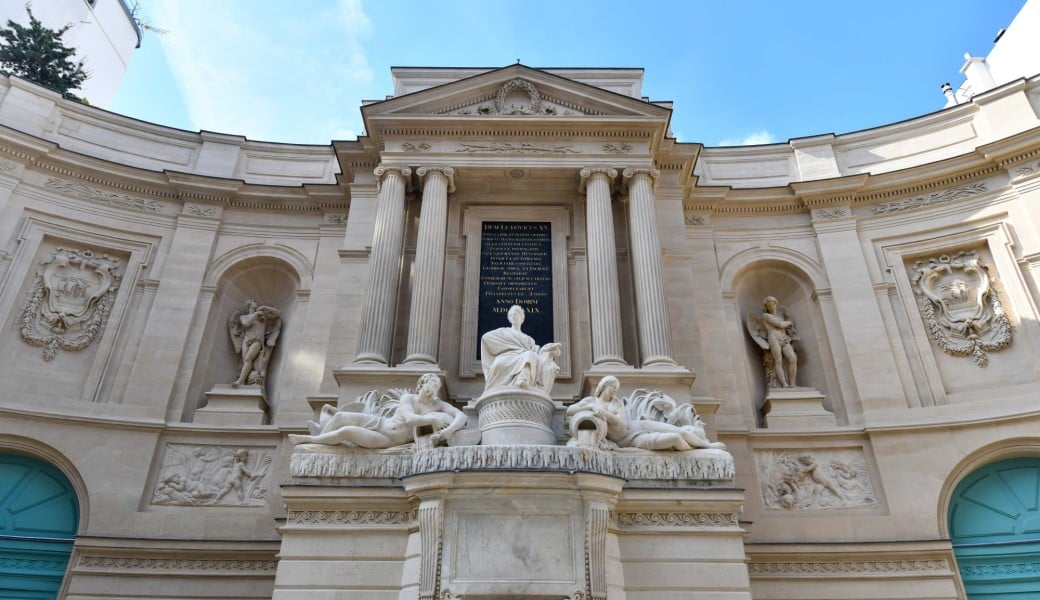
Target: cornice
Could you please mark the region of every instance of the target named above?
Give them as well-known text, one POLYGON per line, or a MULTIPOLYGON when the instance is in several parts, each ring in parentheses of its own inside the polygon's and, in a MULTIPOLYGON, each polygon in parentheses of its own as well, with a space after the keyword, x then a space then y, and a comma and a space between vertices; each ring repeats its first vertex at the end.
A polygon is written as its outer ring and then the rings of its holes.
POLYGON ((983 180, 1040 157, 1040 128, 1018 140, 1001 140, 1002 148, 1014 148, 1018 153, 997 152, 995 146, 941 161, 888 173, 855 175, 793 183, 783 187, 735 189, 727 186, 690 186, 684 204, 684 210, 724 214, 788 214, 842 206, 853 208, 874 205, 876 216, 929 206, 989 191, 983 180), (999 163, 990 158, 999 154, 1002 158, 999 163), (1029 143, 1024 142, 1025 138, 1031 138, 1029 143))

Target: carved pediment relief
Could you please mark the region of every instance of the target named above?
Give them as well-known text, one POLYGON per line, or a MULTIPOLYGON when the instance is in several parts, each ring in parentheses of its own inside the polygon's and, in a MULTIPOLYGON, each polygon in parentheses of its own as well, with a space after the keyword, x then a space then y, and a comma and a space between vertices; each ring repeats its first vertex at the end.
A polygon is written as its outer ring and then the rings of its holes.
POLYGON ((492 94, 486 94, 471 100, 460 106, 451 106, 435 112, 437 114, 495 116, 510 115, 579 116, 603 114, 593 109, 584 107, 576 103, 554 98, 546 95, 533 83, 523 78, 515 78, 504 83, 492 94))
POLYGON ((363 107, 367 117, 400 115, 519 117, 569 117, 594 116, 666 117, 667 109, 645 101, 591 85, 521 65, 517 65, 413 92, 363 107))

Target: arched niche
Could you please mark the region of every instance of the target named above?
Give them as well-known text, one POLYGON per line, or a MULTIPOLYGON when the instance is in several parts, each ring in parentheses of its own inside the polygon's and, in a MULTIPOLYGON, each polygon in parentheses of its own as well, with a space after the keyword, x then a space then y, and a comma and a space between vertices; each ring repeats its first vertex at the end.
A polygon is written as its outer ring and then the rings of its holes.
POLYGON ((1033 598, 1040 597, 1040 453, 1034 455, 1005 458, 979 466, 959 480, 948 497, 945 522, 963 585, 969 600, 1033 598))
POLYGON ((32 599, 56 598, 65 575, 80 522, 80 505, 75 487, 60 469, 34 457, 0 449, 0 588, 12 597, 32 599))
POLYGON ((208 309, 184 414, 185 420, 191 420, 195 409, 206 404, 205 393, 218 384, 229 384, 238 377, 241 366, 240 355, 235 351, 229 332, 228 324, 232 314, 238 313, 248 300, 276 308, 281 312, 282 328, 267 370, 266 390, 268 406, 272 412, 277 410, 283 371, 294 335, 294 318, 298 313, 300 293, 310 281, 310 269, 301 255, 283 248, 277 253, 267 246, 241 248, 215 260, 206 279, 203 302, 208 302, 208 309))
POLYGON ((792 250, 776 248, 760 249, 756 248, 735 256, 722 267, 722 281, 724 294, 732 301, 733 319, 740 331, 749 392, 755 407, 755 416, 759 425, 763 424, 762 406, 768 388, 763 365, 763 350, 748 336, 746 322, 749 314, 762 314, 763 300, 769 296, 775 297, 795 324, 799 340, 794 344, 798 357, 798 373, 796 382, 798 386, 814 388, 827 397, 823 406, 839 414, 839 422, 844 420, 843 411, 838 410, 841 399, 834 397, 839 387, 833 383, 834 366, 827 340, 825 322, 816 291, 828 286, 821 269, 809 258, 792 250))

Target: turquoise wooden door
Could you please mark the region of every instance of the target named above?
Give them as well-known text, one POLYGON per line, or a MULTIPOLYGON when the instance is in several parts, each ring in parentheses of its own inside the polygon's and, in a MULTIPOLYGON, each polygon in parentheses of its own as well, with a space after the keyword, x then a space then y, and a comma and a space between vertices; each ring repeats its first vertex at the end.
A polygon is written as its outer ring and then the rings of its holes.
POLYGON ((950 507, 949 522, 951 539, 965 589, 970 600, 1037 600, 1040 596, 1040 458, 1018 458, 987 465, 964 479, 955 489, 950 507))
POLYGON ((71 485, 62 473, 50 465, 20 455, 0 454, 0 596, 31 600, 56 598, 67 566, 78 524, 78 503, 71 485))

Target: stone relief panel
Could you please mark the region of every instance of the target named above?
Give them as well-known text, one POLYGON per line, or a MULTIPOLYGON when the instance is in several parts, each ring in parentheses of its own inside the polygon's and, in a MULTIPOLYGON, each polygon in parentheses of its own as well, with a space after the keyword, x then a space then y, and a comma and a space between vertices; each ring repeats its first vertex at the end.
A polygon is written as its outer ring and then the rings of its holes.
POLYGON ((268 479, 275 449, 268 447, 251 447, 196 445, 171 443, 165 446, 162 461, 151 498, 152 505, 201 506, 265 506, 268 495, 268 479))
POLYGON ((918 306, 926 327, 936 344, 946 353, 952 356, 971 356, 977 365, 984 368, 988 363, 988 353, 1001 350, 1011 345, 1013 329, 992 283, 988 268, 973 250, 962 250, 952 254, 945 254, 913 261, 909 271, 913 288, 918 297, 918 306))
POLYGON ((119 272, 121 261, 106 254, 87 249, 80 250, 58 247, 40 264, 33 285, 16 324, 21 338, 31 345, 43 347, 43 360, 52 361, 59 350, 79 352, 101 337, 121 279, 119 272))
POLYGON ((863 452, 858 449, 828 449, 824 450, 771 450, 757 452, 755 457, 765 506, 770 509, 789 510, 805 510, 877 506, 878 501, 863 452))
POLYGON ((492 93, 438 110, 437 114, 471 115, 482 116, 514 115, 527 116, 533 115, 552 116, 579 116, 600 114, 599 112, 572 102, 547 96, 531 82, 521 78, 517 78, 506 82, 492 93))

